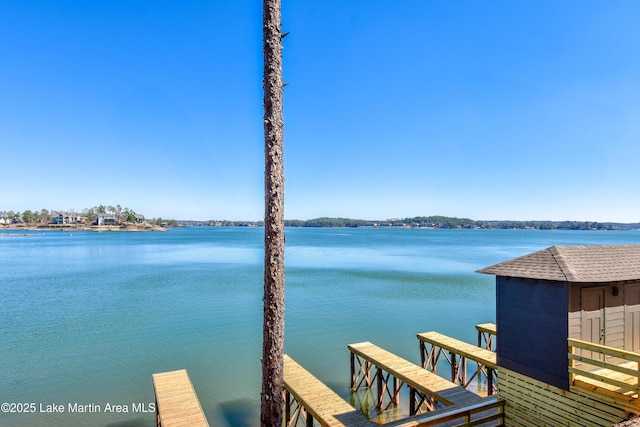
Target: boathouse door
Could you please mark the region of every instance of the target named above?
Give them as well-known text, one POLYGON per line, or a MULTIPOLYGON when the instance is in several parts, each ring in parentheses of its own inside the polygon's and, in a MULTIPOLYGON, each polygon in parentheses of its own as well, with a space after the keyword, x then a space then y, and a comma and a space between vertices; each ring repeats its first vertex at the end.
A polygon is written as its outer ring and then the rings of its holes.
MULTIPOLYGON (((585 288, 581 289, 581 340, 598 344, 605 345, 606 336, 605 335, 605 320, 604 316, 605 310, 605 288, 601 287, 595 288, 585 288)), ((599 357, 597 352, 593 354, 585 354, 586 357, 595 358, 599 357)))
POLYGON ((640 284, 627 284, 624 290, 625 294, 625 339, 624 348, 629 351, 640 352, 640 284))

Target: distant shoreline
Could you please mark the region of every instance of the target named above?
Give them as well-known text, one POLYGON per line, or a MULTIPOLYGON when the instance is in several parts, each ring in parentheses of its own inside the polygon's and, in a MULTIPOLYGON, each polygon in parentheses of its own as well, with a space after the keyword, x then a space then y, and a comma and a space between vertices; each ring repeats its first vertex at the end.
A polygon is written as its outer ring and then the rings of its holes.
MULTIPOLYGON (((584 221, 544 221, 476 220, 465 218, 438 216, 420 217, 383 220, 366 220, 346 218, 337 218, 325 217, 307 220, 285 220, 285 227, 328 228, 409 228, 432 229, 529 229, 552 230, 640 230, 640 223, 627 223, 584 221)), ((250 227, 263 226, 263 221, 226 221, 211 220, 207 221, 177 220, 180 227, 207 226, 239 226, 250 227)))
MULTIPOLYGON (((640 230, 640 223, 627 223, 584 221, 524 221, 476 220, 464 218, 436 216, 406 218, 386 220, 382 221, 324 217, 307 220, 285 220, 285 228, 342 228, 419 229, 515 229, 548 230, 640 230)), ((0 229, 27 230, 92 231, 96 232, 113 231, 166 231, 173 227, 191 227, 206 226, 223 227, 227 226, 246 227, 260 227, 264 225, 263 221, 247 221, 209 220, 205 221, 187 220, 172 220, 173 224, 165 223, 158 225, 146 222, 142 223, 126 223, 119 225, 55 224, 29 223, 0 224, 0 229)))

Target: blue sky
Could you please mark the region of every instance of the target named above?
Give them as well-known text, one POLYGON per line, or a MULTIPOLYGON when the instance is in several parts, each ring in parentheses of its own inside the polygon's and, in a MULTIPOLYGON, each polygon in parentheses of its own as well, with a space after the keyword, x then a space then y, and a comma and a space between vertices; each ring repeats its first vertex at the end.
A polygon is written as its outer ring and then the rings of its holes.
MULTIPOLYGON (((291 32, 284 42, 286 218, 305 219, 323 216, 384 219, 424 215, 446 215, 478 219, 640 221, 640 25, 640 1, 475 1, 283 0, 283 31, 291 32)), ((79 210, 101 204, 119 204, 152 218, 257 220, 263 218, 262 4, 257 1, 68 1, 0 0, 0 210, 52 209, 79 210)))

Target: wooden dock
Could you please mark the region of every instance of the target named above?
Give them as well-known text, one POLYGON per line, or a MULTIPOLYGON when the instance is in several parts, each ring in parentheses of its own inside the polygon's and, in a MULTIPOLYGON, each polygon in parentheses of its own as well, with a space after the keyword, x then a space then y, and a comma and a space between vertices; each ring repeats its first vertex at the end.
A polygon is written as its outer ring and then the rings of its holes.
POLYGON ((495 351, 495 347, 494 338, 497 334, 497 329, 495 323, 484 323, 482 324, 477 324, 476 329, 478 332, 478 346, 486 349, 490 351, 495 351))
POLYGON ((496 353, 451 337, 433 331, 418 334, 417 336, 420 341, 440 348, 477 362, 494 369, 497 369, 496 357, 496 353))
MULTIPOLYGON (((640 385, 638 381, 638 377, 640 373, 638 369, 638 362, 628 362, 615 365, 615 370, 604 368, 596 369, 589 371, 585 371, 573 377, 573 385, 582 387, 584 389, 616 397, 620 401, 632 403, 638 406, 638 397, 640 390, 640 385)), ((575 368, 574 372, 579 371, 575 368)))
POLYGON ((341 427, 345 426, 356 427, 371 427, 375 425, 332 390, 287 355, 284 355, 285 412, 285 425, 288 427, 297 425, 299 419, 303 419, 305 426, 312 426, 314 418, 322 427, 341 427))
POLYGON ((569 339, 569 362, 570 384, 574 387, 579 387, 589 392, 600 396, 604 400, 620 406, 624 406, 636 413, 640 412, 640 353, 613 348, 575 339, 569 339))
POLYGON ((185 369, 155 374, 152 375, 156 401, 157 427, 207 427, 209 426, 199 401, 187 372, 185 369))
POLYGON ((451 367, 451 381, 467 388, 474 379, 480 380, 481 376, 485 375, 487 379, 487 393, 492 394, 496 391, 494 381, 497 377, 494 372, 498 369, 496 353, 486 349, 434 332, 425 332, 417 335, 420 342, 421 363, 423 368, 435 373, 440 356, 444 355, 451 367), (478 368, 469 376, 467 372, 467 359, 476 362, 478 368))
POLYGON ((414 415, 419 413, 424 406, 428 410, 434 410, 440 407, 454 405, 468 405, 478 403, 481 397, 392 353, 369 342, 348 345, 351 355, 351 391, 356 391, 361 387, 371 388, 375 379, 377 391, 377 410, 385 410, 398 403, 400 389, 404 383, 408 386, 410 393, 409 414, 414 415), (377 368, 373 378, 370 372, 372 367, 377 368), (389 403, 385 406, 383 401, 388 399, 389 403), (389 384, 392 379, 394 384, 389 384))

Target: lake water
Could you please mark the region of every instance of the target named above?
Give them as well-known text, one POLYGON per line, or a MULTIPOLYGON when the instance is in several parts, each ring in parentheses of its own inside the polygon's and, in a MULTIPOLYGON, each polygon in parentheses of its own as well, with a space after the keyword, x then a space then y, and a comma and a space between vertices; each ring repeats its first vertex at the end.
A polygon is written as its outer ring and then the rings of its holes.
MULTIPOLYGON (((67 232, 5 232, 0 238, 0 403, 35 404, 36 413, 0 413, 0 426, 80 426, 139 427, 154 426, 155 414, 138 411, 154 401, 151 373, 187 368, 210 424, 218 426, 258 426, 259 415, 262 312, 262 228, 200 227, 171 230, 165 233, 67 232), (102 413, 68 413, 69 405, 100 405, 102 413), (52 404, 63 405, 64 413, 42 413, 52 404), (128 413, 104 412, 108 405, 129 409, 128 413)), ((553 245, 640 243, 639 231, 442 230, 420 229, 319 229, 287 228, 286 271, 286 352, 345 398, 349 397, 349 342, 371 341, 417 363, 419 359, 416 333, 434 330, 473 343, 476 339, 475 323, 495 322, 495 277, 473 273, 477 269, 553 245)))

